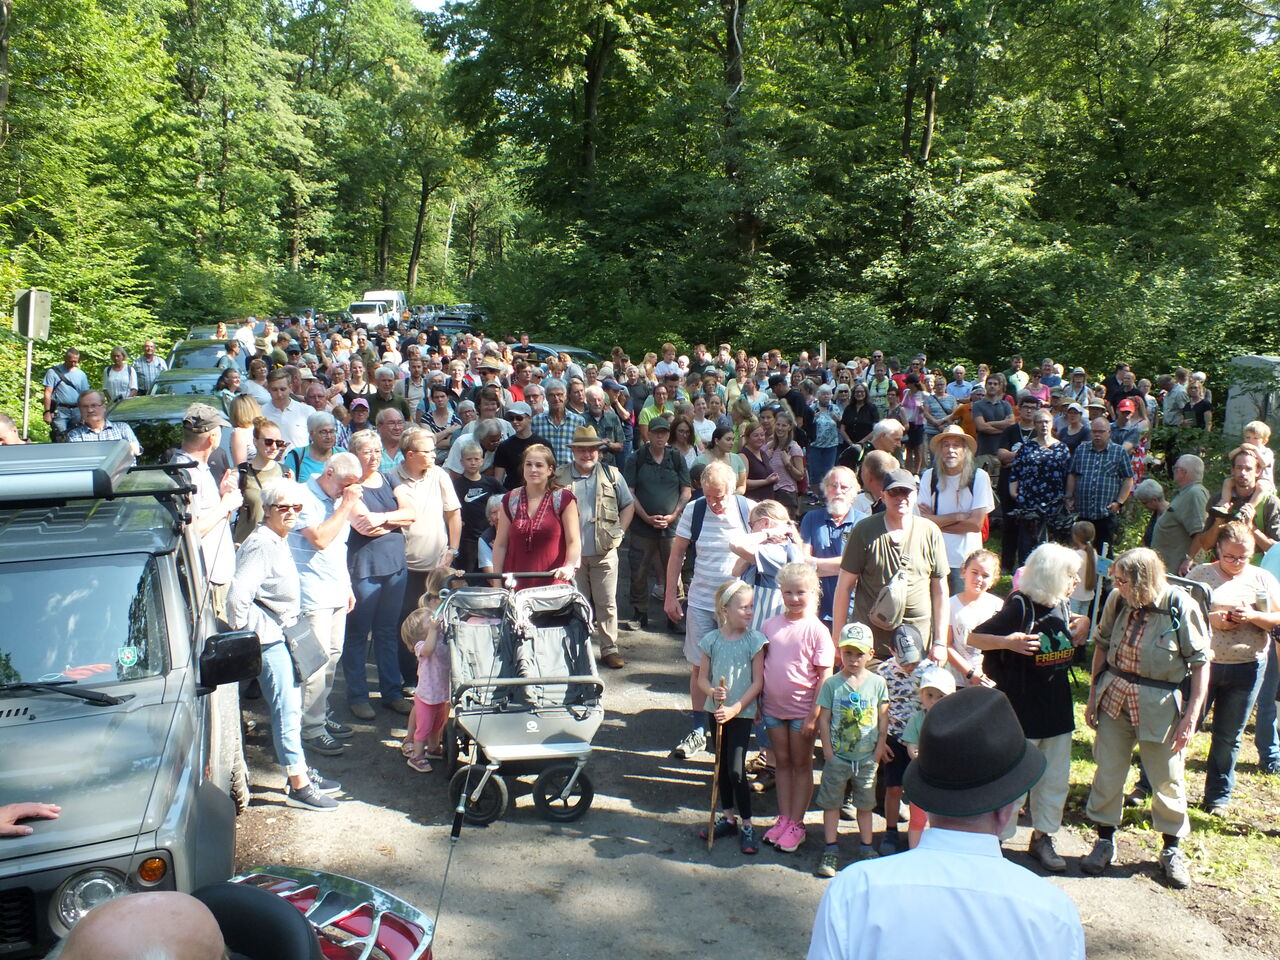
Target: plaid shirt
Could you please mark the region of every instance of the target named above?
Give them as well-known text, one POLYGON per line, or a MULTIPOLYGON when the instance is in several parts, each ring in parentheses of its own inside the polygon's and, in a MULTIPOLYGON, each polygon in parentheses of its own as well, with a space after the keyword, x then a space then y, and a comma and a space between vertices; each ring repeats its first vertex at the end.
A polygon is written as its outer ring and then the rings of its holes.
POLYGON ((1092 442, 1083 442, 1076 450, 1072 459, 1070 472, 1077 477, 1074 494, 1079 517, 1091 520, 1108 517, 1107 505, 1117 499, 1123 479, 1133 477, 1132 458, 1118 443, 1108 443, 1107 447, 1100 451, 1095 448, 1092 442))
MULTIPOLYGON (((1127 712, 1131 723, 1136 728, 1139 723, 1139 685, 1116 674, 1102 696, 1097 708, 1115 719, 1120 720, 1122 711, 1127 712)), ((1113 651, 1114 666, 1129 673, 1139 674, 1143 636, 1149 613, 1148 609, 1131 613, 1121 643, 1113 651)))
POLYGON ((566 408, 561 423, 557 425, 551 418, 549 413, 539 413, 532 418, 532 431, 548 441, 558 464, 566 464, 572 461, 572 452, 570 446, 575 429, 587 425, 583 417, 566 408))
POLYGON ((106 420, 101 430, 96 432, 83 423, 69 430, 66 435, 66 442, 81 442, 127 440, 134 450, 138 450, 140 446, 132 429, 127 422, 118 424, 106 420))
POLYGON ((148 394, 151 387, 155 382, 161 372, 165 372, 168 368, 167 362, 157 355, 149 361, 144 357, 140 357, 135 360, 133 365, 137 378, 137 387, 140 395, 148 394))

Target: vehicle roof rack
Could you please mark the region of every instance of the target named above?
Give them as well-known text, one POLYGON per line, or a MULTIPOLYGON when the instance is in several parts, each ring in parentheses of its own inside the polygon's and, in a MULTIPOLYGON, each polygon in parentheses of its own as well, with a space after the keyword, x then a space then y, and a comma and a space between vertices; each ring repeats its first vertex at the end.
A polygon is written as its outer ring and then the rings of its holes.
POLYGON ((134 457, 130 442, 123 440, 69 443, 10 445, 0 447, 0 506, 26 506, 58 504, 73 500, 152 496, 160 498, 189 495, 195 491, 181 476, 181 465, 173 464, 133 467, 134 457), (164 478, 159 484, 146 484, 136 475, 162 471, 164 478))

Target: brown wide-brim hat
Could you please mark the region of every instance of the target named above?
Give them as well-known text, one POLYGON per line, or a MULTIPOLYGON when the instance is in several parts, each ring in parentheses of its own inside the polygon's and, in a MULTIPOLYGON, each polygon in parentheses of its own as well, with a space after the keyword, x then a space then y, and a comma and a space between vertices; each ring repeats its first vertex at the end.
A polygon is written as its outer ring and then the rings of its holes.
POLYGON ((570 441, 569 446, 574 447, 585 447, 595 449, 601 448, 603 440, 598 436, 594 427, 588 426, 582 426, 575 429, 572 440, 570 441))
POLYGON ((991 687, 967 687, 942 698, 926 715, 920 734, 918 757, 909 764, 903 779, 904 791, 909 801, 929 813, 955 817, 976 816, 999 809, 1022 797, 1043 775, 1047 762, 1042 752, 1024 736, 1018 717, 1005 694, 991 687))
POLYGON ((977 446, 977 441, 956 424, 951 424, 934 436, 930 441, 930 449, 937 454, 940 444, 944 438, 959 438, 964 441, 971 454, 976 454, 977 446))

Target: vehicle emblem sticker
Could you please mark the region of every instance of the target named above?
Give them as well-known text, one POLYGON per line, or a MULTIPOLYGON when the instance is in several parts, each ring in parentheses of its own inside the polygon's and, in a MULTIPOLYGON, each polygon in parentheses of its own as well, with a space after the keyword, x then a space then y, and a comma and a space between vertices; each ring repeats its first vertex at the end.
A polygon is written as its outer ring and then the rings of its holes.
POLYGON ((122 646, 118 652, 118 663, 122 666, 127 668, 135 666, 138 661, 138 649, 134 646, 122 646))

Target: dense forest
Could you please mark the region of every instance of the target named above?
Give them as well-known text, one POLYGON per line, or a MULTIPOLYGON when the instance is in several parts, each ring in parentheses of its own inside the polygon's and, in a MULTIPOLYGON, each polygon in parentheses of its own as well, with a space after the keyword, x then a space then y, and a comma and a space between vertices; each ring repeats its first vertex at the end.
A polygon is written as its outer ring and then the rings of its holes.
MULTIPOLYGON (((1123 356, 1149 369, 1182 360, 1212 369, 1233 351, 1280 349, 1277 138, 1280 134, 1276 6, 1240 0, 471 0, 428 14, 395 0, 0 0, 0 297, 30 285, 54 291, 55 334, 37 364, 75 342, 96 367, 112 347, 212 319, 285 307, 342 305, 366 286, 405 287, 414 302, 478 301, 499 332, 520 329, 597 348, 729 338, 757 349, 829 341, 834 351, 925 348, 935 358, 1003 358, 1012 346, 1095 365, 1123 356)), ((0 406, 10 407, 20 384, 21 343, 0 336, 0 406)))

